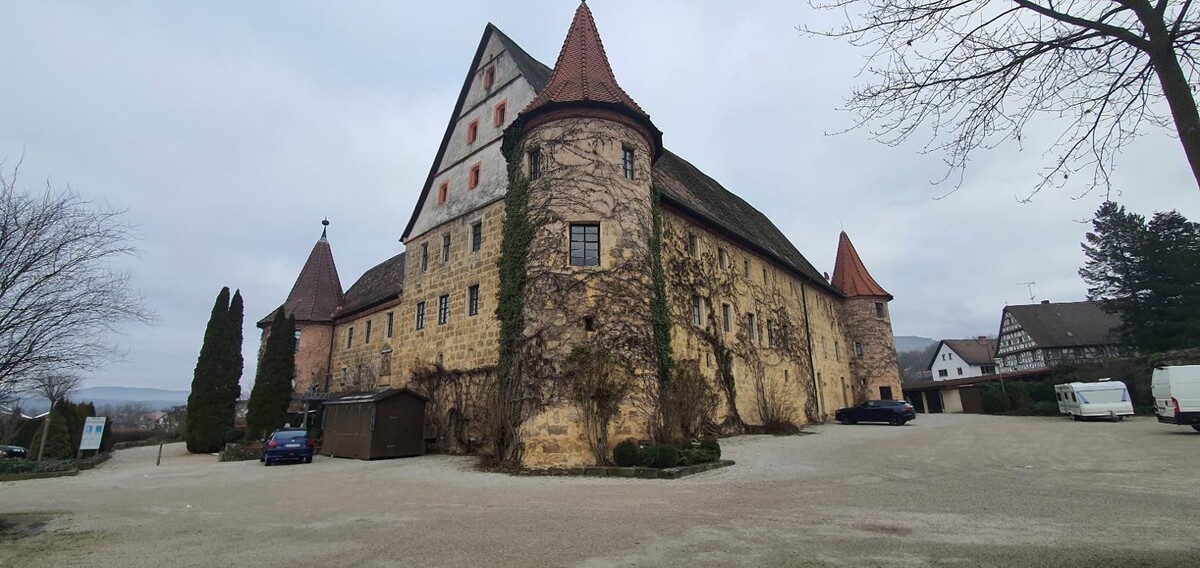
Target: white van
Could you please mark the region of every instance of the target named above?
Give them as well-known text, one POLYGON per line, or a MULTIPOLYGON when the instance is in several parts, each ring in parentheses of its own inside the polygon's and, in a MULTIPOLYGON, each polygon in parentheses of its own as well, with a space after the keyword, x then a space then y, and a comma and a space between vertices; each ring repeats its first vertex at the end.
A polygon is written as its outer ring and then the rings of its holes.
POLYGON ((1180 425, 1190 425, 1194 429, 1200 432, 1200 365, 1158 367, 1152 374, 1152 392, 1154 399, 1158 422, 1180 425))
POLYGON ((1055 385, 1055 391, 1060 413, 1071 416, 1074 421, 1084 418, 1108 418, 1116 421, 1135 414, 1126 385, 1120 381, 1113 381, 1107 378, 1088 383, 1078 382, 1055 385))

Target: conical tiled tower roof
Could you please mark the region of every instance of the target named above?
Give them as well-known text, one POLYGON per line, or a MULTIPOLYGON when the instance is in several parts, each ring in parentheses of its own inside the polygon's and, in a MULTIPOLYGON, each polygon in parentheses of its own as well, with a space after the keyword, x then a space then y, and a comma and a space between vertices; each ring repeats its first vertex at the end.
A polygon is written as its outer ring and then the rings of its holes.
MULTIPOLYGON (((283 306, 286 315, 294 317, 297 322, 330 322, 334 312, 341 303, 344 296, 325 229, 323 229, 321 237, 314 246, 289 295, 283 306)), ((269 324, 274 315, 274 311, 258 323, 269 324)))
POLYGON ((890 301, 893 297, 878 284, 870 275, 846 233, 842 231, 840 235, 839 243, 834 271, 832 279, 832 284, 845 293, 847 297, 883 297, 890 301))
POLYGON ((591 12, 586 2, 581 2, 577 10, 552 73, 546 85, 521 113, 523 122, 540 113, 565 106, 589 106, 617 110, 629 116, 643 127, 656 154, 661 151, 661 134, 650 120, 649 116, 619 85, 612 70, 591 12))

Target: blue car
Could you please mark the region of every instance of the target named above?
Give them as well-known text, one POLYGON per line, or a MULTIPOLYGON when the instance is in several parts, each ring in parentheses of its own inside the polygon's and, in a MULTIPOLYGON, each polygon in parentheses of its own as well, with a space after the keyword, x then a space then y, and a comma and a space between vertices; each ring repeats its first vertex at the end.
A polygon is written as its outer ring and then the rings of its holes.
POLYGON ((312 463, 315 443, 308 436, 307 431, 302 429, 281 429, 273 432, 264 445, 263 453, 260 459, 266 467, 281 461, 297 461, 305 463, 312 463))

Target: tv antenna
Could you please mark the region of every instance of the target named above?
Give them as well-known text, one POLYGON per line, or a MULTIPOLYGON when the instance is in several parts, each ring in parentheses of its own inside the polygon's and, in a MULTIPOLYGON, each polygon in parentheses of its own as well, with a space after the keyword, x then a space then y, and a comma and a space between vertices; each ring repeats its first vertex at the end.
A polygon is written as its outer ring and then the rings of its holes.
POLYGON ((1036 297, 1033 291, 1033 287, 1037 283, 1034 281, 1029 281, 1025 282, 1021 282, 1014 284, 1020 286, 1026 286, 1029 294, 1029 298, 1031 303, 1036 303, 1036 297))

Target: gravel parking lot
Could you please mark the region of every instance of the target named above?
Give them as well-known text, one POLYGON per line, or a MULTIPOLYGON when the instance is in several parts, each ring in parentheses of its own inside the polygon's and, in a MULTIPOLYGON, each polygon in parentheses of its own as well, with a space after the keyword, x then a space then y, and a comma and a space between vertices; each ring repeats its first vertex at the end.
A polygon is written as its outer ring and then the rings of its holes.
POLYGON ((42 533, 0 541, 0 566, 587 566, 930 566, 1108 566, 1200 566, 1200 434, 1141 418, 1118 423, 1077 423, 1064 419, 935 414, 903 427, 822 425, 809 430, 813 435, 784 437, 748 436, 723 441, 724 454, 738 465, 675 481, 614 479, 520 477, 476 472, 471 458, 439 456, 372 462, 319 458, 313 464, 265 468, 257 462, 217 463, 214 457, 186 455, 181 445, 168 446, 161 467, 154 467, 156 448, 126 449, 98 469, 70 478, 0 483, 0 509, 8 518, 49 520, 42 533))

